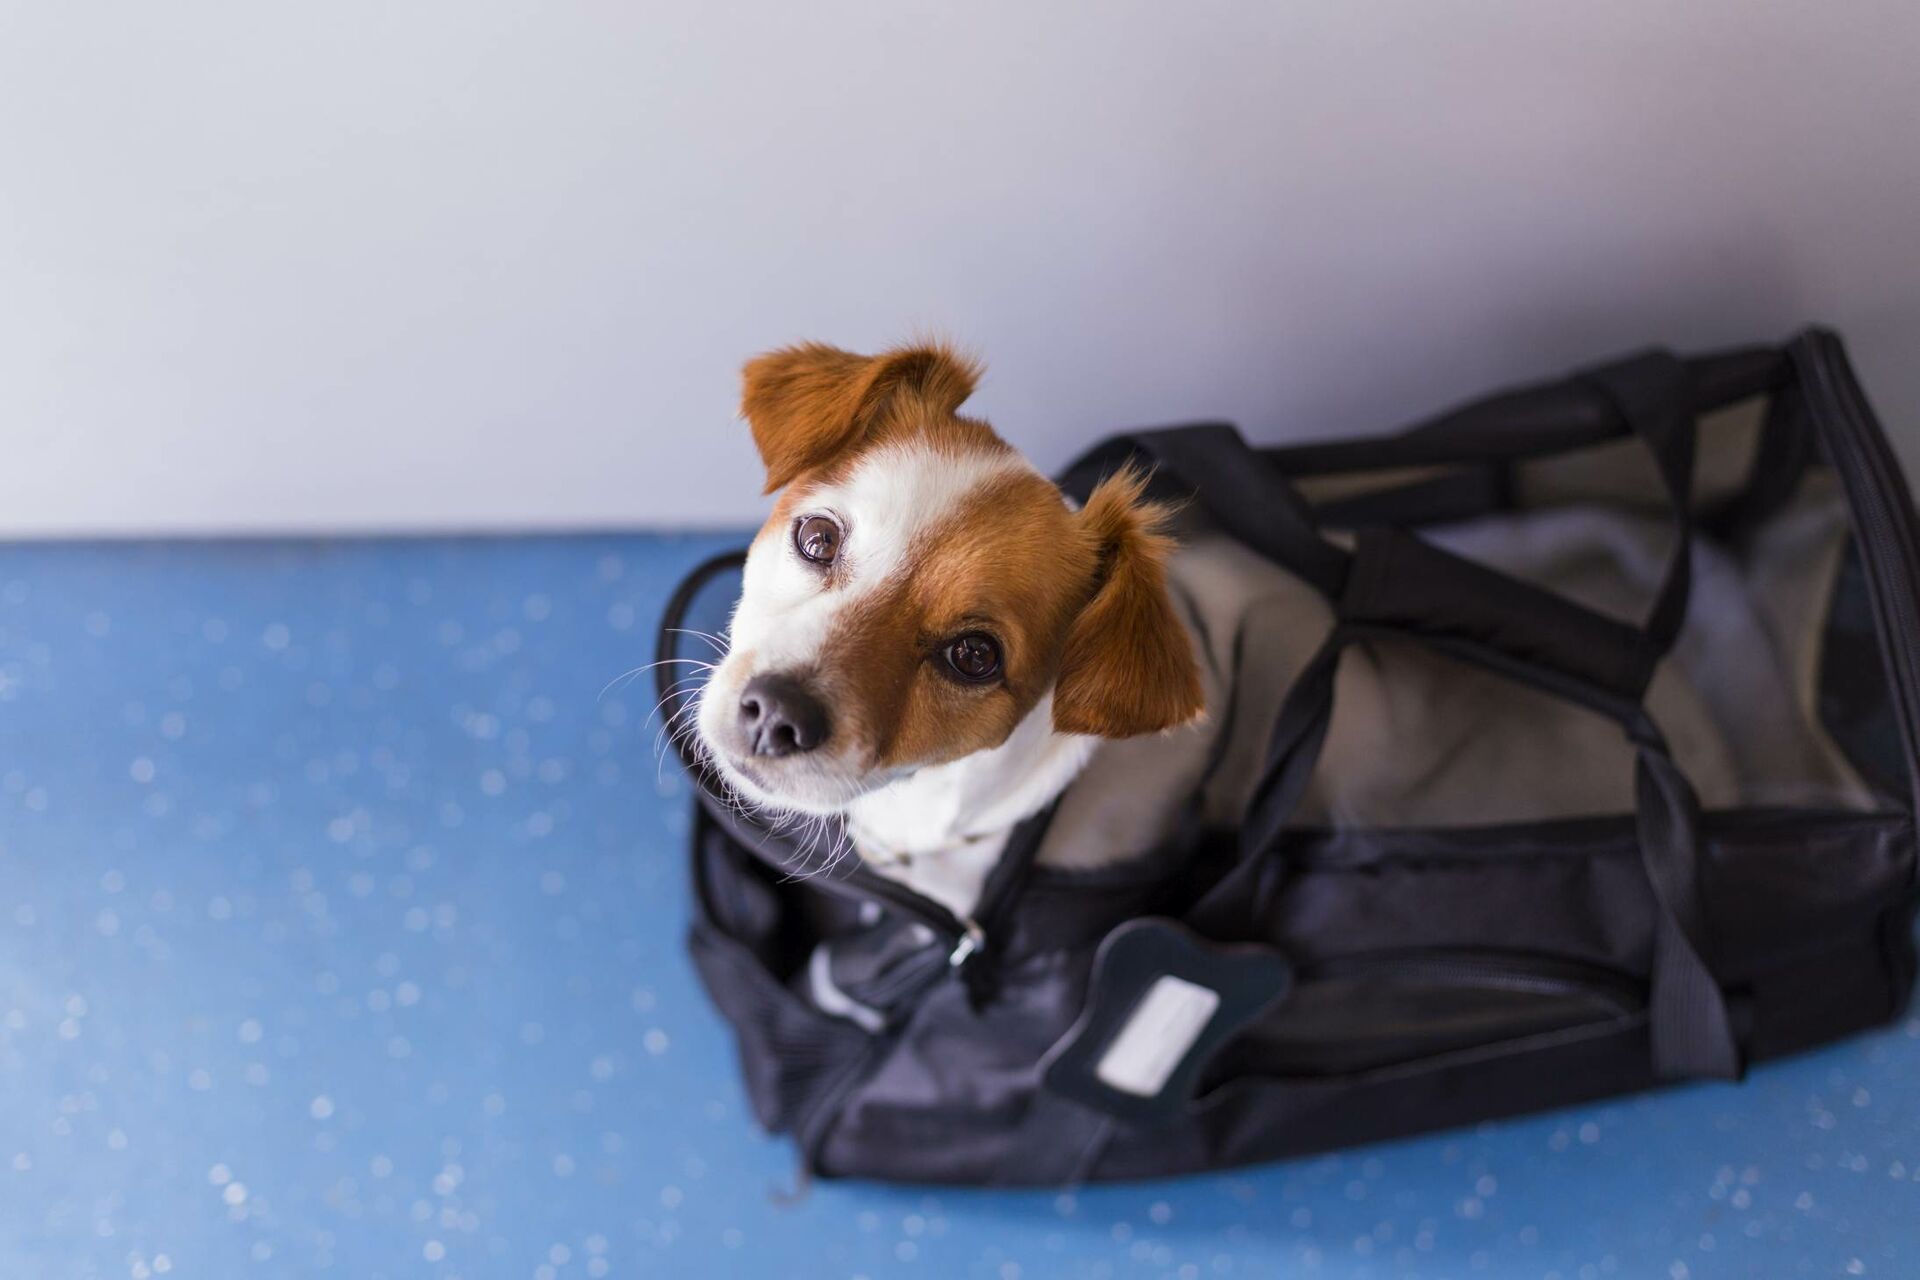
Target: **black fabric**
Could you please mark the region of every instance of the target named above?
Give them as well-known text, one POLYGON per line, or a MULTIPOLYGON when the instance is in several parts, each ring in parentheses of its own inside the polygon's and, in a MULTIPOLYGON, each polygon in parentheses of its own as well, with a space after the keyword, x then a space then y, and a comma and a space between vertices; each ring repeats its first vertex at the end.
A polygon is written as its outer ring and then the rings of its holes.
MULTIPOLYGON (((1576 375, 1487 397, 1390 435, 1259 448, 1257 452, 1284 476, 1299 477, 1440 465, 1506 463, 1567 453, 1622 438, 1631 428, 1617 406, 1596 387, 1591 375, 1576 375)), ((1815 329, 1785 349, 1745 349, 1685 359, 1685 397, 1694 416, 1793 385, 1787 374, 1797 352, 1820 337, 1815 329)))
POLYGON ((1819 710, 1821 721, 1862 773, 1884 793, 1898 796, 1907 785, 1898 706, 1879 695, 1885 680, 1865 569, 1857 547, 1849 547, 1842 561, 1832 594, 1822 641, 1819 710))
POLYGON ((1630 430, 1644 442, 1653 455, 1673 511, 1674 533, 1668 569, 1644 629, 1661 653, 1671 647, 1684 618, 1690 585, 1691 491, 1695 457, 1695 420, 1685 366, 1668 352, 1653 351, 1589 371, 1582 376, 1600 389, 1630 430))
POLYGON ((1333 596, 1341 591, 1348 568, 1348 556, 1319 533, 1307 506, 1283 475, 1226 424, 1210 423, 1117 436, 1087 454, 1070 467, 1060 484, 1070 494, 1083 501, 1101 478, 1132 462, 1144 463, 1157 492, 1197 501, 1228 533, 1333 596))
POLYGON ((1701 523, 1720 541, 1741 545, 1752 531, 1793 498, 1813 461, 1813 435, 1798 417, 1806 411, 1801 396, 1789 392, 1776 395, 1769 402, 1746 482, 1717 509, 1707 513, 1701 523))
MULTIPOLYGON (((1231 534, 1320 589, 1336 609, 1333 634, 1295 679, 1274 726, 1266 773, 1237 832, 1188 829, 1153 856, 1090 874, 1032 865, 1049 814, 1018 830, 970 922, 858 866, 793 878, 807 851, 726 805, 702 780, 693 837, 697 916, 690 939, 699 975, 737 1036, 748 1090, 763 1125, 792 1134, 817 1174, 976 1184, 1043 1184, 1185 1173, 1353 1144, 1598 1098, 1685 1077, 1721 1077, 1896 1017, 1914 983, 1913 920, 1920 901, 1914 814, 1920 729, 1920 520, 1834 336, 1816 329, 1781 349, 1748 349, 1687 359, 1647 353, 1470 404, 1395 436, 1261 450, 1221 425, 1131 433, 1090 452, 1061 482, 1076 496, 1128 463, 1154 468, 1157 491, 1198 501, 1231 534), (1831 469, 1854 517, 1853 536, 1824 621, 1818 713, 1881 802, 1871 813, 1782 808, 1704 812, 1641 703, 1652 669, 1684 618, 1689 536, 1743 538, 1782 506, 1811 468, 1831 469), (1612 717, 1635 747, 1634 813, 1442 830, 1300 826, 1293 816, 1330 727, 1340 654, 1355 642, 1419 644, 1612 717), (1408 531, 1428 520, 1510 504, 1512 465, 1632 436, 1655 456, 1680 538, 1644 627, 1609 618, 1440 551, 1408 531), (1092 967, 1104 938, 1142 925, 1235 955, 1272 954, 1289 983, 1257 1018, 1221 1031, 1219 1051, 1179 1076, 1182 1092, 1128 1118, 1090 1089, 1049 1089, 1045 1065, 1092 1004, 1124 1021, 1092 967), (1697 517, 1688 509, 1695 416, 1763 392, 1774 397, 1750 476, 1731 499, 1697 517), (1455 471, 1310 509, 1287 477, 1432 465, 1455 471), (823 946, 842 980, 888 1014, 872 1033, 812 1005, 799 974, 823 946), (1323 518, 1356 531, 1351 553, 1320 534, 1323 518)), ((661 657, 695 594, 737 566, 703 565, 669 607, 661 657)))
POLYGON ((1644 870, 1658 905, 1650 988, 1649 1019, 1654 1072, 1665 1080, 1691 1077, 1736 1078, 1743 1068, 1724 994, 1707 963, 1711 948, 1701 900, 1698 851, 1699 806, 1695 793, 1648 721, 1633 734, 1639 747, 1636 763, 1637 836, 1644 870))
POLYGON ((1464 520, 1512 508, 1513 467, 1501 460, 1488 462, 1452 466, 1442 473, 1406 483, 1328 499, 1314 504, 1314 518, 1325 527, 1335 529, 1362 529, 1373 524, 1409 527, 1464 520))
POLYGON ((1489 647, 1525 664, 1543 666, 1593 684, 1622 698, 1635 701, 1643 696, 1663 647, 1644 632, 1547 591, 1449 553, 1398 527, 1376 526, 1359 530, 1352 569, 1338 607, 1341 618, 1353 622, 1400 629, 1417 636, 1453 638, 1489 647))

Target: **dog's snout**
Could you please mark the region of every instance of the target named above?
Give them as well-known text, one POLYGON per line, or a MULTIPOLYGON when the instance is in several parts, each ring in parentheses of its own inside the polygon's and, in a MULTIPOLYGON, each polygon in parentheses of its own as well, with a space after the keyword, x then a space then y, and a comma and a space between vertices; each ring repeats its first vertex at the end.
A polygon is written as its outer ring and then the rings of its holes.
POLYGON ((788 675, 770 674, 753 677, 744 687, 739 704, 740 724, 755 756, 782 757, 814 750, 828 737, 829 723, 824 705, 803 684, 788 675))

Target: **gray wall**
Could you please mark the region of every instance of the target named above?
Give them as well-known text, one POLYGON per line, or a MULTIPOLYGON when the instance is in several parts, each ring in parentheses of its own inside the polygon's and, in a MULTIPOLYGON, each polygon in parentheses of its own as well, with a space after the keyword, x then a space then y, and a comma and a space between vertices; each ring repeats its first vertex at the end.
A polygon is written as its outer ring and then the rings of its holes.
POLYGON ((733 417, 737 363, 754 350, 806 336, 867 348, 925 329, 954 335, 989 360, 979 407, 1046 465, 1119 424, 1222 414, 1269 439, 1379 429, 1494 385, 1656 339, 1688 347, 1778 337, 1810 317, 1839 324, 1896 431, 1920 420, 1920 9, 1909 3, 1152 3, 370 4, 238 5, 179 0, 151 6, 0 5, 0 533, 721 523, 761 510, 750 447, 733 417))

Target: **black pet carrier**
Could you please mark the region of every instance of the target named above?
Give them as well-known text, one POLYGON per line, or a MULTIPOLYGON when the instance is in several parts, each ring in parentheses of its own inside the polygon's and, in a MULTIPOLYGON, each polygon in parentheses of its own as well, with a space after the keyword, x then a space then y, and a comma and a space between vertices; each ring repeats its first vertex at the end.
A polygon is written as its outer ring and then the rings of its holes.
MULTIPOLYGON (((1093 871, 1034 865, 1050 813, 1020 827, 967 921, 864 866, 810 867, 811 848, 732 809, 695 773, 692 952, 709 994, 736 1034, 748 1093, 763 1125, 792 1135, 817 1174, 953 1183, 1044 1184, 1178 1174, 1344 1146, 1742 1070, 1889 1020, 1904 1007, 1914 976, 1916 726, 1920 726, 1920 552, 1911 497, 1834 334, 1814 329, 1786 345, 1683 358, 1654 351, 1483 400, 1393 436, 1263 449, 1212 423, 1110 439, 1066 471, 1062 488, 1083 498, 1100 476, 1130 461, 1325 602, 1324 641, 1285 683, 1252 802, 1234 830, 1193 820, 1155 854, 1093 871), (1619 770, 1618 812, 1562 812, 1486 769, 1440 813, 1386 802, 1380 816, 1304 804, 1340 707, 1341 668, 1380 672, 1413 653, 1537 702, 1606 720, 1619 757, 1563 759, 1565 777, 1619 770), (805 970, 819 947, 854 941, 860 1020, 825 1013, 806 993, 805 970), (1685 750, 1647 693, 1680 666, 1699 725, 1685 750), (1586 587, 1640 555, 1635 608, 1586 587), (1496 570, 1479 549, 1535 549, 1558 538, 1562 552, 1496 570)), ((741 558, 700 567, 670 602, 660 650, 673 658, 687 618, 724 625, 741 558)), ((1522 748, 1550 761, 1574 740, 1551 738, 1522 748)), ((1436 757, 1469 760, 1486 743, 1462 740, 1436 757)))

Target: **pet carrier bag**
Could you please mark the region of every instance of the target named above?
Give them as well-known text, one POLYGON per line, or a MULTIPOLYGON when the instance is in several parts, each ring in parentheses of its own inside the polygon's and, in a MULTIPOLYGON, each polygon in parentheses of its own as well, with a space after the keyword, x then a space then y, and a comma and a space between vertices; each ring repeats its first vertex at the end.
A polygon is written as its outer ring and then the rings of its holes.
MULTIPOLYGON (((1330 617, 1317 652, 1288 676, 1250 806, 1233 830, 1192 819, 1151 855, 1092 871, 1034 865, 1051 813, 1021 825, 967 920, 848 857, 827 869, 811 847, 724 804, 694 761, 692 954, 707 991, 735 1033, 750 1102, 767 1129, 791 1134, 816 1174, 964 1184, 1050 1184, 1179 1174, 1346 1146, 1694 1079, 1736 1079, 1749 1064, 1822 1044, 1897 1016, 1914 980, 1916 726, 1920 726, 1920 555, 1912 499, 1834 334, 1813 329, 1786 345, 1681 358, 1656 350, 1476 402, 1393 436, 1260 449, 1217 423, 1138 432, 1108 440, 1066 471, 1062 489, 1082 499, 1102 475, 1130 462, 1151 467, 1155 493, 1190 500, 1215 526, 1310 588, 1330 617), (1322 750, 1341 724, 1340 670, 1358 663, 1375 679, 1415 653, 1480 682, 1608 721, 1614 756, 1563 759, 1565 771, 1618 770, 1619 812, 1558 813, 1485 771, 1443 814, 1392 806, 1382 819, 1306 805, 1322 750), (841 946, 864 1019, 828 1015, 806 996, 805 967, 822 944, 841 946), (1686 747, 1649 709, 1648 688, 1681 669, 1714 740, 1686 747), (1630 611, 1590 585, 1607 576, 1640 584, 1630 611)), ((670 601, 659 644, 673 658, 688 620, 723 626, 741 556, 699 567, 670 601)), ((1472 757, 1479 742, 1446 743, 1442 761, 1472 757)), ((1573 752, 1556 737, 1521 749, 1573 752)))

